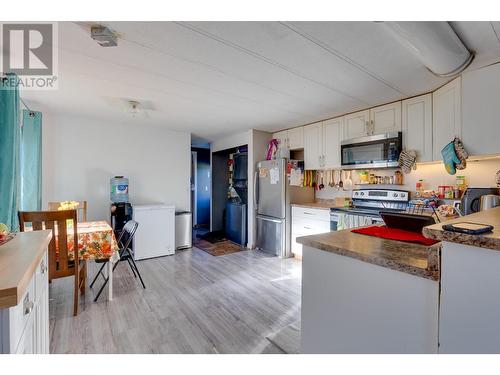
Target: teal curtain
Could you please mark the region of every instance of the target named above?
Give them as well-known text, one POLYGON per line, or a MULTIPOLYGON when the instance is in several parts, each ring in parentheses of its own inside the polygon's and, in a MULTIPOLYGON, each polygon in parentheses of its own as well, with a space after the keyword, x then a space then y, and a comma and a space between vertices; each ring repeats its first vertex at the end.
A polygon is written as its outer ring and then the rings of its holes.
POLYGON ((21 211, 32 211, 41 210, 41 182, 42 138, 42 113, 23 109, 22 113, 20 170, 21 176, 21 184, 20 207, 21 211))
POLYGON ((19 119, 19 93, 17 75, 8 73, 6 78, 0 78, 0 223, 5 223, 10 229, 14 231, 18 229, 18 220, 17 213, 19 205, 20 175, 20 145, 21 131, 19 119))

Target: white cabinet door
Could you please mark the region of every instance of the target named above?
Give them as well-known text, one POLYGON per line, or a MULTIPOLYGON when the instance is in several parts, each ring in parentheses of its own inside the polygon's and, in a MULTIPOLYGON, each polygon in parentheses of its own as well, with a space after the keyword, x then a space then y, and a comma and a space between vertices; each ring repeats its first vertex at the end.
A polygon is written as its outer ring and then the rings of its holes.
POLYGON ((433 160, 442 160, 441 149, 456 136, 461 137, 461 78, 458 77, 433 93, 433 160))
POLYGON ((462 139, 465 147, 470 155, 488 155, 500 153, 500 126, 499 122, 500 116, 500 64, 496 64, 481 69, 472 71, 467 73, 462 76, 462 139))
POLYGON ((290 150, 302 149, 304 146, 303 131, 303 127, 299 127, 297 128, 291 129, 287 131, 288 145, 290 150))
POLYGON ((349 139, 359 137, 367 136, 369 133, 370 110, 367 110, 362 111, 350 114, 344 116, 344 131, 343 133, 344 139, 349 139))
POLYGON ((30 318, 21 337, 19 344, 16 351, 16 354, 36 354, 36 342, 35 344, 36 336, 34 324, 34 314, 31 314, 30 318))
POLYGON ((322 123, 320 122, 314 124, 308 125, 304 127, 304 162, 306 170, 314 170, 322 168, 322 123))
POLYGON ((328 120, 323 122, 323 144, 324 164, 324 168, 328 169, 339 168, 341 164, 341 145, 342 135, 344 123, 344 117, 340 117, 334 119, 328 120))
POLYGON ((432 94, 423 95, 402 101, 402 122, 403 140, 404 148, 408 150, 416 150, 418 161, 423 162, 432 161, 432 94))
POLYGON ((277 139, 279 144, 279 147, 288 146, 287 130, 283 131, 281 131, 273 134, 273 139, 277 139))
POLYGON ((396 131, 401 131, 401 101, 373 108, 370 111, 370 124, 369 129, 370 135, 379 134, 396 131))

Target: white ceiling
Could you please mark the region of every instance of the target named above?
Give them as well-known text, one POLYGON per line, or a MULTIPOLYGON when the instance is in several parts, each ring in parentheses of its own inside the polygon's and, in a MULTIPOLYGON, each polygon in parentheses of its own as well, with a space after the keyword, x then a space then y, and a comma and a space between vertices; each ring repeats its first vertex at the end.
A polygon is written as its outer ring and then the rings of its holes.
MULTIPOLYGON (((107 22, 103 23, 120 34, 119 47, 102 48, 89 37, 90 24, 63 22, 59 24, 59 91, 23 91, 21 95, 33 109, 51 112, 88 116, 106 120, 165 126, 171 129, 192 132, 195 139, 213 140, 221 136, 252 128, 271 131, 297 126, 429 91, 446 82, 433 75, 412 55, 397 42, 382 23, 368 22, 107 22), (144 101, 156 108, 149 111, 149 118, 134 118, 119 106, 111 105, 120 98, 144 101)), ((500 60, 500 22, 453 22, 452 26, 467 46, 477 54, 470 70, 500 60)))

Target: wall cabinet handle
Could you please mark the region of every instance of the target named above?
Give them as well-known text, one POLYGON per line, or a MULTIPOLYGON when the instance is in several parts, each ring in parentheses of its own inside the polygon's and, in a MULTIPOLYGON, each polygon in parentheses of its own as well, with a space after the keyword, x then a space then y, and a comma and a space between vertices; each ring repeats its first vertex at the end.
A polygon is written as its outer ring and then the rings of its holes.
POLYGON ((46 267, 45 262, 42 261, 41 266, 40 264, 40 268, 41 274, 45 274, 45 273, 47 270, 47 265, 46 267))
POLYGON ((312 229, 312 228, 305 226, 304 225, 304 229, 308 229, 308 230, 312 229))
POLYGON ((371 120, 370 123, 371 127, 370 125, 370 134, 373 135, 374 131, 374 120, 371 120))

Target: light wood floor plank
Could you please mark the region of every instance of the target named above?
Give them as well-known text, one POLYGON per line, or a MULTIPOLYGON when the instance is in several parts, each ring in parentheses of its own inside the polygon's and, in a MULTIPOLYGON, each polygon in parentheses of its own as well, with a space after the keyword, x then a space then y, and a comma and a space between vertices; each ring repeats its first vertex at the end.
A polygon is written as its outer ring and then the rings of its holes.
MULTIPOLYGON (((301 262, 292 259, 279 259, 258 251, 247 251, 216 257, 196 248, 172 256, 140 261, 138 265, 147 287, 144 291, 126 263, 120 263, 114 274, 114 298, 110 303, 106 299, 106 288, 97 304, 93 302, 94 294, 99 289, 100 281, 81 299, 78 317, 72 317, 72 283, 69 278, 54 280, 50 287, 50 319, 51 353, 284 353, 264 337, 300 319, 301 262)), ((96 271, 96 264, 89 264, 89 282, 96 271)))

